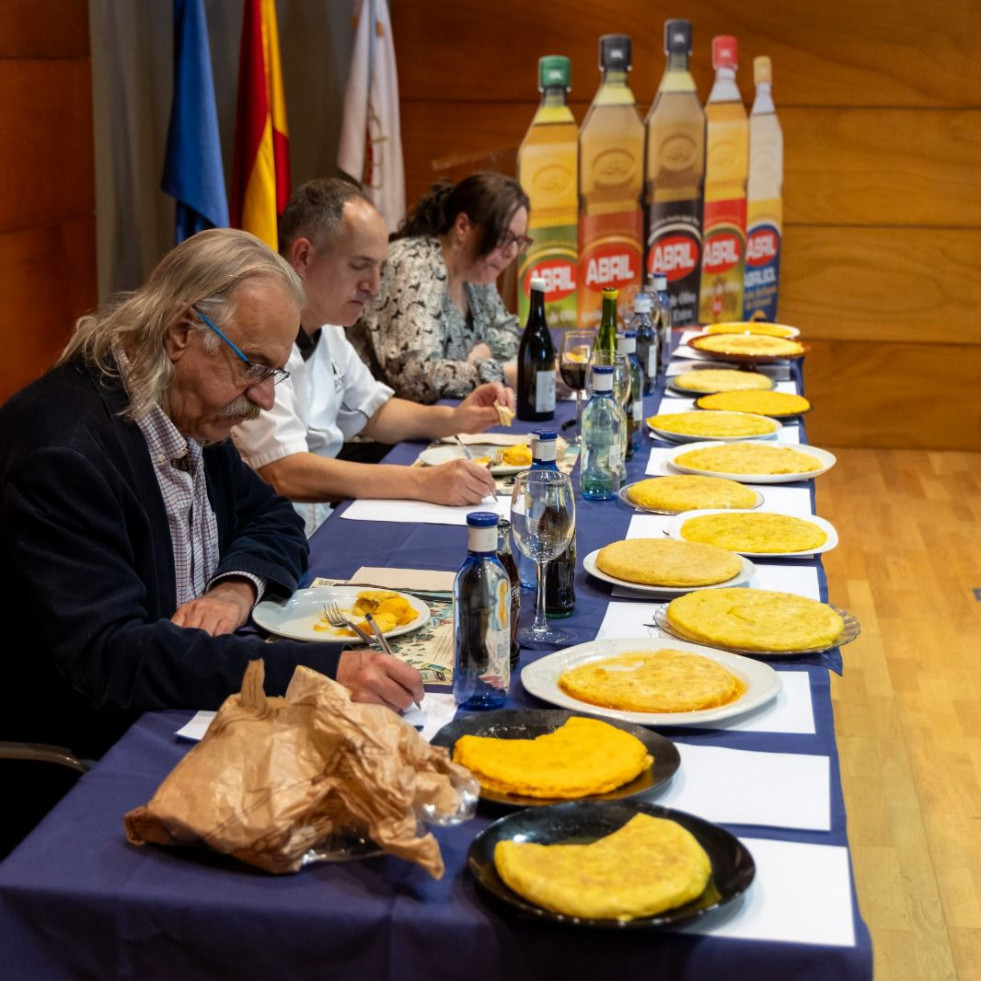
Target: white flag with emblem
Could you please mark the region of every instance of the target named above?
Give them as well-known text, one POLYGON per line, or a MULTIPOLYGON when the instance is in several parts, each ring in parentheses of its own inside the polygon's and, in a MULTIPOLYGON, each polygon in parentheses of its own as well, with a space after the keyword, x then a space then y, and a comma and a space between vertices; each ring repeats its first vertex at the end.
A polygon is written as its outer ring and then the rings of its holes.
POLYGON ((390 231, 394 231, 405 214, 405 182, 400 129, 398 83, 393 39, 387 0, 356 0, 355 40, 345 97, 338 167, 359 181, 385 220, 390 231))

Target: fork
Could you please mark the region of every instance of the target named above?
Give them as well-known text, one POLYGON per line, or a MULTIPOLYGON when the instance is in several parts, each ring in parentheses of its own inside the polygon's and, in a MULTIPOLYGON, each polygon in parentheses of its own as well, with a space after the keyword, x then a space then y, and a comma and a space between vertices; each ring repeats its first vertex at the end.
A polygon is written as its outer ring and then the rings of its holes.
POLYGON ((328 621, 334 628, 346 628, 355 632, 367 646, 371 647, 374 639, 371 637, 345 616, 342 613, 336 602, 324 603, 323 609, 328 621))

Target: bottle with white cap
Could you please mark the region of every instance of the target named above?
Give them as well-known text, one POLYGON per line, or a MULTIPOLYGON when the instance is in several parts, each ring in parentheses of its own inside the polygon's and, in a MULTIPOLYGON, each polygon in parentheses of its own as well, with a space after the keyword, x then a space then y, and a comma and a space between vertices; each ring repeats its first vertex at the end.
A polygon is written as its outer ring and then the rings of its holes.
POLYGON ((622 434, 626 426, 625 412, 613 395, 613 365, 593 365, 592 370, 592 395, 583 412, 583 453, 581 465, 581 491, 584 498, 592 500, 608 500, 616 497, 620 487, 622 456, 622 434))
POLYGON ((636 355, 643 374, 643 395, 649 395, 653 393, 657 378, 659 359, 659 340, 651 315, 652 301, 654 297, 646 290, 637 294, 634 301, 634 314, 628 323, 628 328, 636 333, 636 355))
POLYGON ((530 306, 528 320, 520 342, 517 359, 517 377, 516 410, 519 419, 530 421, 546 421, 554 418, 555 402, 555 350, 545 317, 545 302, 546 283, 544 279, 535 277, 530 282, 530 306))

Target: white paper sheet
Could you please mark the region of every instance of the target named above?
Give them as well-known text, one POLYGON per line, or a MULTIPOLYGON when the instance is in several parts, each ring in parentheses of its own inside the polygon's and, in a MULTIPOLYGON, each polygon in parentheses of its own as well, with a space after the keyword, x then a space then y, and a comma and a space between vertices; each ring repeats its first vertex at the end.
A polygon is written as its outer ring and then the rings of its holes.
MULTIPOLYGON (((427 692, 422 701, 421 708, 412 707, 403 714, 403 719, 421 731, 422 736, 428 741, 445 725, 451 721, 455 714, 457 707, 453 693, 441 693, 427 692)), ((198 711, 187 724, 177 731, 176 735, 180 738, 196 742, 202 739, 216 713, 212 711, 198 711)))
POLYGON ((756 873, 754 881, 728 918, 712 916, 682 928, 683 932, 752 940, 814 944, 853 948, 855 941, 848 856, 846 847, 750 838, 739 838, 754 858, 756 873))
POLYGON ((825 756, 738 750, 676 742, 681 758, 681 766, 657 800, 658 804, 695 814, 709 821, 728 824, 744 824, 821 831, 829 831, 831 827, 830 791, 830 760, 825 756))
POLYGON ((818 570, 812 567, 788 563, 784 565, 766 564, 753 560, 757 571, 749 583, 750 587, 791 593, 821 601, 818 570))
POLYGON ((502 495, 495 498, 488 495, 480 504, 460 507, 447 506, 418 501, 366 499, 356 499, 340 516, 352 520, 466 526, 466 516, 475 510, 492 511, 504 517, 509 515, 511 497, 502 495))
POLYGON ((201 740, 215 716, 216 712, 203 710, 197 712, 188 723, 176 732, 177 737, 197 742, 201 740))

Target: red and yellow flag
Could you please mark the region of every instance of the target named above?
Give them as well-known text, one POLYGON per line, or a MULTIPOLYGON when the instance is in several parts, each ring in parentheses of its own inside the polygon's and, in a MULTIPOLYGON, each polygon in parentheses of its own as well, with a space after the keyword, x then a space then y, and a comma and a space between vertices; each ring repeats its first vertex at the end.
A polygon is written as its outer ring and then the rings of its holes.
POLYGON ((232 225, 253 233, 275 250, 278 246, 277 219, 290 197, 289 143, 280 59, 275 0, 246 0, 241 45, 232 195, 232 225))

